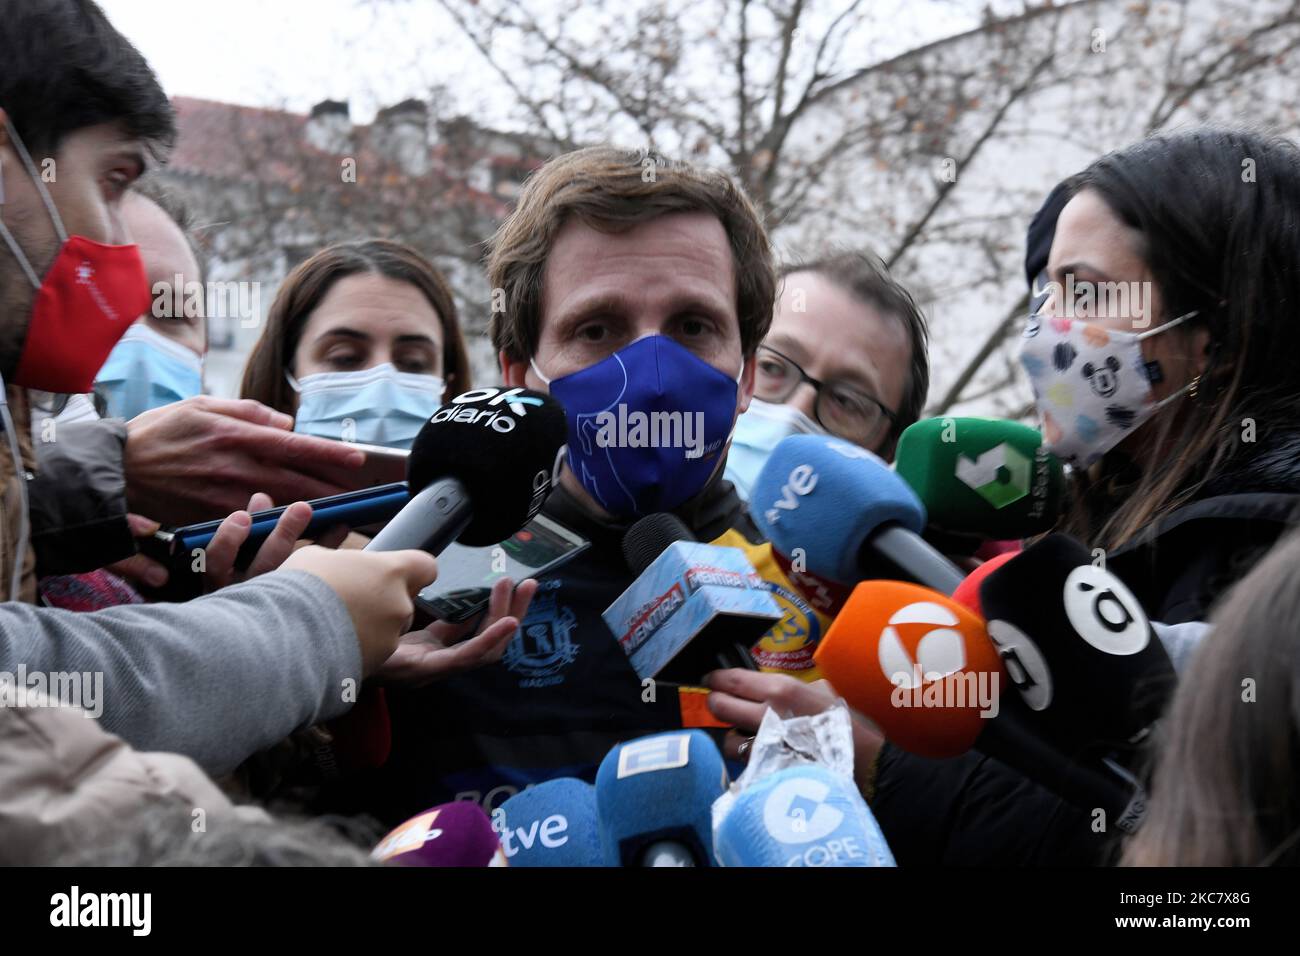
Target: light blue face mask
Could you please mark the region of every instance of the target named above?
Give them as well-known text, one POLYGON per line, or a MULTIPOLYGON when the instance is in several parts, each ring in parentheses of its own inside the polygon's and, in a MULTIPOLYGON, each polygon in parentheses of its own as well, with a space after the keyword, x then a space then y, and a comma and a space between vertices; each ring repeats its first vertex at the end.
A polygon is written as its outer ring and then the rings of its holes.
POLYGON ((94 390, 105 398, 107 416, 129 420, 143 412, 201 394, 203 383, 203 360, 189 348, 156 331, 143 321, 136 321, 114 347, 95 379, 94 390))
POLYGON ((769 403, 753 397, 746 412, 739 416, 728 453, 724 478, 732 482, 741 497, 748 501, 751 488, 775 446, 783 439, 795 434, 825 434, 825 430, 802 412, 790 405, 769 403))
POLYGON ((417 434, 441 404, 445 385, 443 378, 434 375, 400 372, 389 362, 363 370, 311 374, 298 380, 286 371, 286 378, 299 396, 294 431, 337 440, 409 449, 417 434))

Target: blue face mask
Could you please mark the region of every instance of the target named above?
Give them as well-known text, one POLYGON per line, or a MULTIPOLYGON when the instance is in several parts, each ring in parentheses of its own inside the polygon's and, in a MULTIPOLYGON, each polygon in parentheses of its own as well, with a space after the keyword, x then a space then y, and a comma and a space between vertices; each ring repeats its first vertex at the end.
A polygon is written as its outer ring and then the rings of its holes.
POLYGON ((202 394, 202 359, 192 350, 158 332, 142 321, 136 321, 114 347, 105 363, 96 376, 94 389, 105 398, 107 416, 130 420, 142 412, 202 394))
POLYGON ((594 365, 551 382, 533 362, 533 369, 550 387, 550 393, 565 406, 568 429, 568 465, 585 489, 609 513, 620 516, 642 516, 675 508, 699 493, 715 472, 720 455, 734 423, 739 383, 664 335, 645 336, 594 365))
POLYGON ((724 477, 733 483, 741 497, 748 500, 751 488, 775 446, 783 439, 795 434, 825 434, 825 430, 816 422, 791 405, 770 403, 754 398, 746 412, 739 416, 728 453, 724 477))
POLYGON ((409 449, 417 434, 441 404, 445 385, 443 379, 435 375, 400 372, 389 362, 365 370, 311 374, 297 380, 286 371, 288 382, 300 395, 293 429, 297 432, 338 440, 409 449))

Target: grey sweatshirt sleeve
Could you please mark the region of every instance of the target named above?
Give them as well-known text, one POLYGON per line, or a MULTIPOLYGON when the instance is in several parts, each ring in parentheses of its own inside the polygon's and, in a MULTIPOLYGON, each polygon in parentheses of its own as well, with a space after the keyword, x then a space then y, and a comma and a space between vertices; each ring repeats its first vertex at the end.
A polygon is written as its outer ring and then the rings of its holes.
MULTIPOLYGON (((102 708, 101 724, 140 750, 185 753, 215 776, 230 770, 248 756, 276 742, 298 728, 337 716, 348 709, 362 678, 360 648, 347 606, 324 581, 303 571, 279 571, 182 604, 129 605, 86 614, 12 603, 0 604, 0 682, 10 675, 15 689, 32 684, 34 674, 90 674, 80 686, 101 689, 99 700, 79 703, 93 714, 102 708)), ((52 683, 46 693, 57 696, 52 683)))

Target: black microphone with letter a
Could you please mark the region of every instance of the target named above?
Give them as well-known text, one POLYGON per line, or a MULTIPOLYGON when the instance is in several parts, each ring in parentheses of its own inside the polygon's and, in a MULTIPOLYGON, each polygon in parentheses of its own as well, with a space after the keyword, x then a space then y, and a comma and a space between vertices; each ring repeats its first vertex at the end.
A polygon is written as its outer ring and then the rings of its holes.
POLYGON ((524 388, 476 388, 450 399, 432 415, 414 440, 408 464, 408 483, 413 495, 408 503, 367 545, 366 550, 391 551, 417 548, 436 555, 455 540, 472 547, 490 546, 507 539, 535 516, 553 487, 566 435, 565 413, 561 405, 549 395, 524 388))
POLYGON ((1014 684, 1044 736, 1069 755, 1113 751, 1128 754, 1138 747, 1164 710, 1176 685, 1176 674, 1164 647, 1155 635, 1140 602, 1116 575, 1092 563, 1092 555, 1080 542, 1064 534, 1053 534, 1040 540, 993 571, 981 583, 978 594, 990 634, 1014 684))

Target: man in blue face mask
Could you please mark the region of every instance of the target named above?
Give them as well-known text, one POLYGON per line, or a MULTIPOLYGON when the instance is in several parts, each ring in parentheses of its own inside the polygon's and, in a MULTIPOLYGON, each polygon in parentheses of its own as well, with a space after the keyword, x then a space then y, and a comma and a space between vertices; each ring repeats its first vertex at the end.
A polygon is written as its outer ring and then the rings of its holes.
POLYGON ((742 502, 722 476, 730 434, 753 394, 755 353, 771 322, 776 280, 767 237, 752 203, 726 176, 708 170, 599 146, 558 157, 530 177, 514 213, 495 235, 489 261, 489 281, 504 309, 493 314, 492 335, 506 384, 550 391, 567 408, 568 460, 543 512, 589 539, 592 547, 565 566, 542 578, 527 615, 500 662, 420 691, 400 691, 388 697, 397 745, 379 781, 368 781, 360 798, 369 811, 395 822, 442 799, 475 799, 490 810, 527 784, 567 774, 592 778, 601 759, 616 742, 685 724, 676 688, 646 691, 600 614, 633 580, 620 548, 627 529, 642 515, 671 510, 704 542, 738 531, 743 540, 759 540, 742 502))

